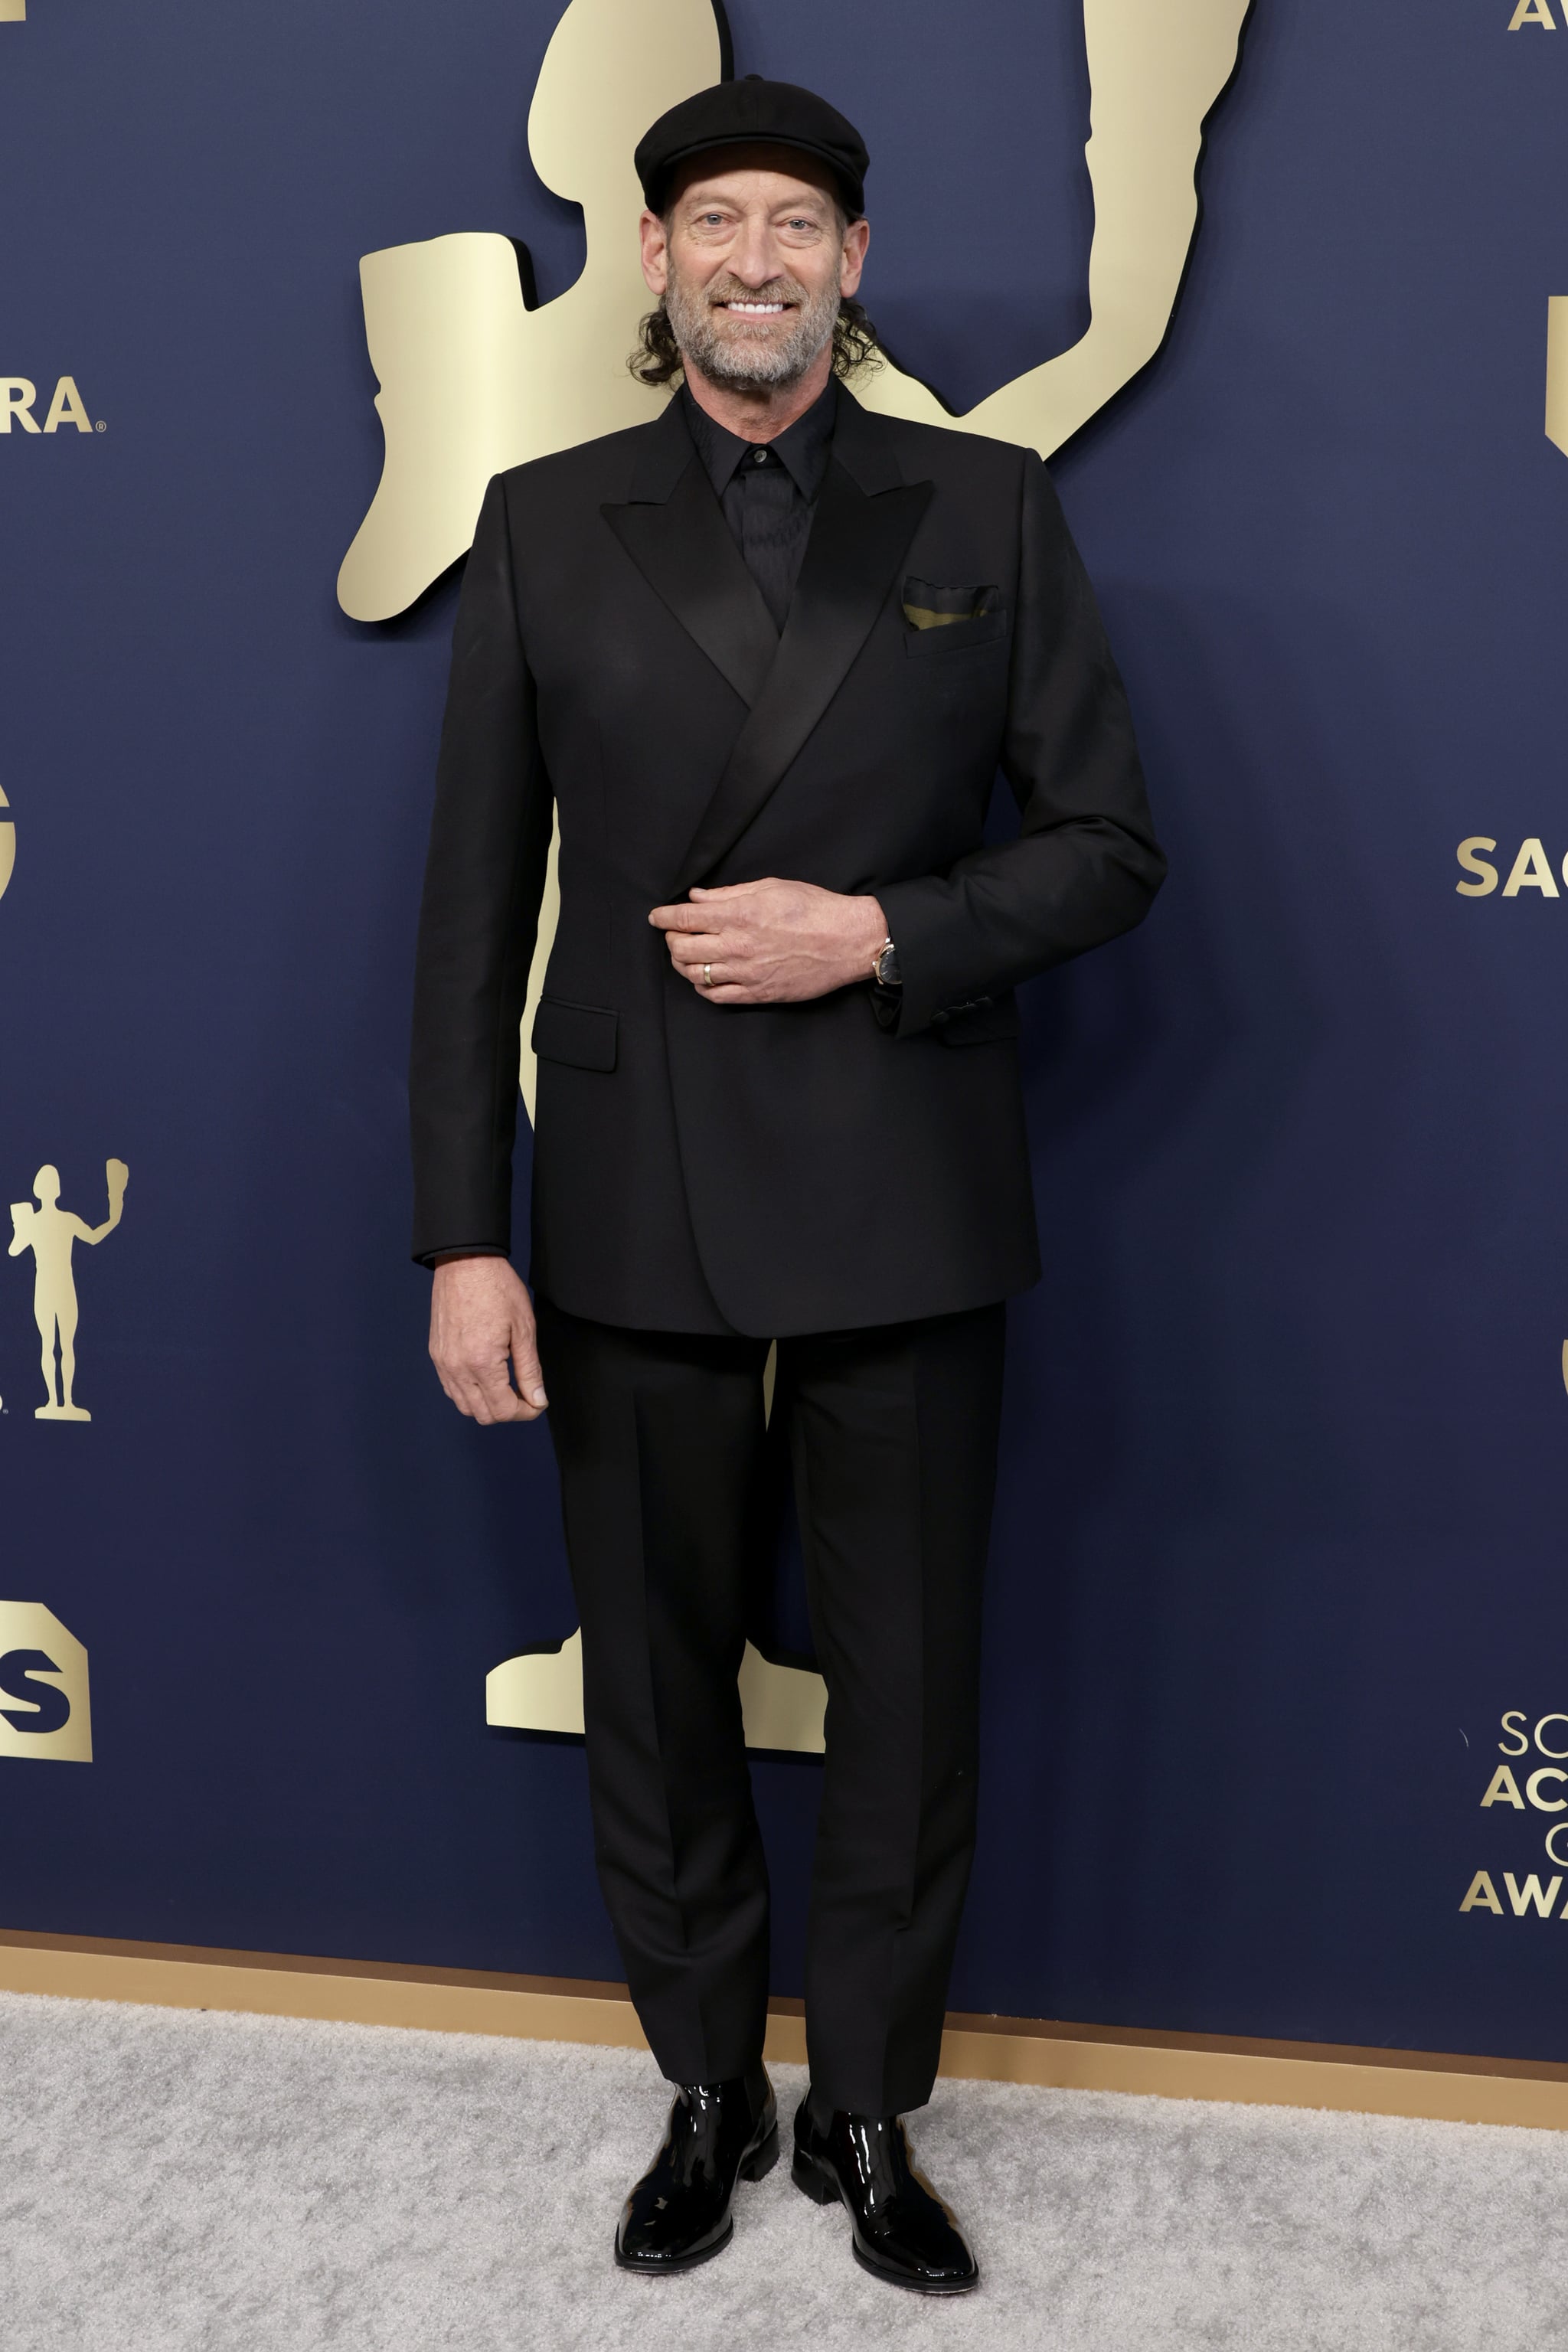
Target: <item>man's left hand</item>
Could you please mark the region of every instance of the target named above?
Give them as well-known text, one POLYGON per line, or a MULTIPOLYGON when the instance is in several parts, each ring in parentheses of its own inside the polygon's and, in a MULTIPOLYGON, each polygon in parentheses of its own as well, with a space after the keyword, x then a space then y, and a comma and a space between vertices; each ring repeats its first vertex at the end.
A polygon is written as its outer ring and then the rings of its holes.
POLYGON ((664 932, 675 969, 702 994, 720 1005, 808 1002, 872 975, 873 960, 888 937, 882 908, 874 896, 844 896, 805 882, 772 879, 691 891, 689 902, 653 908, 648 920, 664 932))

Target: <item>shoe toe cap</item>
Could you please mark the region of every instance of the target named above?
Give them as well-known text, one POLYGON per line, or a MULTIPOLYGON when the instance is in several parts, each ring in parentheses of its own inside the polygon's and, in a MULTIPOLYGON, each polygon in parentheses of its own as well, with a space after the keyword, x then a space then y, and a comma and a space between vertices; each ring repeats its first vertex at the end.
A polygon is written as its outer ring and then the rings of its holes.
POLYGON ((891 2275, 934 2291, 959 2291, 978 2282, 978 2266, 963 2235, 939 2217, 905 2218, 904 2226, 864 2232, 865 2250, 873 2265, 891 2275))
POLYGON ((624 2218, 615 2235, 616 2262, 623 2268, 655 2274, 680 2270, 718 2252, 732 2233, 732 2222, 728 2213, 707 2228, 679 2230, 654 2217, 624 2218))

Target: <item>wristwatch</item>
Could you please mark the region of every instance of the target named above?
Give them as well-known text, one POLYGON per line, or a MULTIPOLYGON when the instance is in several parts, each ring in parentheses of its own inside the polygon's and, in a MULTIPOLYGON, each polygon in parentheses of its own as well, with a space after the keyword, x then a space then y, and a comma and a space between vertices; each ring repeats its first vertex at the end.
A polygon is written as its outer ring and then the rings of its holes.
POLYGON ((872 963, 873 977, 878 987, 896 989, 901 986, 897 950, 890 935, 874 956, 872 963))

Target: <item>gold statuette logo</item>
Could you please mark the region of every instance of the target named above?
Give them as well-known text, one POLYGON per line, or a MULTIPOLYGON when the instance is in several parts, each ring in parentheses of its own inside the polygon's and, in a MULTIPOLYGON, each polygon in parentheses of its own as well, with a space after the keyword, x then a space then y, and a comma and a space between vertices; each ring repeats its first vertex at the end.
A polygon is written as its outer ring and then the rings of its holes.
MULTIPOLYGON (((486 482, 495 472, 650 418, 661 398, 634 382, 625 364, 647 298, 634 227, 642 203, 631 160, 637 137, 662 110, 721 77, 721 52, 710 0, 571 0, 546 52, 529 118, 529 151, 544 185, 584 209, 587 262, 576 283, 552 302, 529 308, 515 244, 501 234, 463 233, 370 254, 360 266, 366 329, 385 445, 383 480, 338 576, 341 607, 358 621, 384 621, 404 611, 468 548, 486 482)), ((1093 126, 1086 152, 1096 215, 1089 272, 1090 325, 1079 342, 955 418, 924 385, 884 360, 854 388, 868 408, 1025 444, 1049 457, 1152 360, 1165 338, 1197 222, 1196 174, 1205 119, 1234 72, 1249 0, 1082 0, 1093 126)))
POLYGON ((1568 455, 1568 295, 1549 299, 1548 321, 1547 385, 1545 428, 1547 436, 1564 455, 1568 455))
POLYGON ((20 1757, 40 1760, 90 1761, 92 1757, 87 1651, 46 1606, 34 1602, 0 1601, 0 1757, 20 1757))
POLYGON ((110 1159, 106 1164, 109 1214, 101 1224, 90 1228, 81 1218, 59 1208, 60 1177, 52 1164, 40 1168, 34 1181, 35 1202, 12 1203, 13 1236, 7 1255, 15 1257, 30 1251, 34 1258, 34 1313, 42 1346, 41 1364, 47 1401, 36 1409, 37 1420, 88 1423, 91 1414, 74 1402, 78 1303, 72 1261, 77 1241, 94 1247, 120 1224, 129 1171, 124 1161, 110 1159), (56 1344, 58 1348, 58 1380, 56 1371, 56 1344))
MULTIPOLYGON (((501 1662, 486 1677, 486 1720, 493 1727, 581 1736, 584 1731, 581 1630, 559 1646, 534 1648, 501 1662)), ((824 1753, 826 1685, 819 1674, 768 1660, 748 1641, 738 1676, 745 1741, 750 1749, 824 1753)))
MULTIPOLYGON (((518 247, 503 235, 463 232, 369 254, 360 264, 364 318, 384 443, 383 478, 339 572, 339 603, 354 620, 384 622, 405 610, 468 549, 486 483, 496 472, 652 418, 663 400, 631 377, 626 362, 647 301, 634 227, 643 202, 631 159, 641 131, 667 108, 721 78, 723 61, 712 0, 569 0, 542 65, 528 122, 529 151, 543 184, 583 208, 587 259, 578 281, 552 302, 530 308, 518 247)), ((1086 157, 1096 210, 1089 274, 1090 325, 1079 343, 954 418, 927 387, 885 359, 855 381, 856 397, 880 413, 989 435, 1052 454, 1156 355, 1168 329, 1197 221, 1196 175, 1205 119, 1234 72, 1249 0, 1082 0, 1092 115, 1086 157)), ((560 1733, 583 1731, 581 1638, 506 1659, 487 1677, 487 1719, 492 1726, 560 1733)), ((822 1677, 766 1658, 748 1644, 738 1679, 750 1747, 821 1752, 826 1696, 822 1677)), ((521 1085, 531 1117, 533 1068, 527 1040, 554 934, 558 900, 552 848, 521 1033, 521 1085)))
MULTIPOLYGON (((4 896, 14 874, 16 853, 16 823, 8 816, 0 816, 0 897, 4 896)), ((8 809, 9 803, 4 790, 0 788, 0 812, 8 809)))

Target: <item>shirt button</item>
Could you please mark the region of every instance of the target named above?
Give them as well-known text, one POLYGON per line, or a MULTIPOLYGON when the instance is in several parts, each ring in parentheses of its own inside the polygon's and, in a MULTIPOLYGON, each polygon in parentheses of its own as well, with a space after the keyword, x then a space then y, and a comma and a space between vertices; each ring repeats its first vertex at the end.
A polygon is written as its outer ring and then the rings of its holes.
POLYGON ((759 448, 755 454, 754 464, 761 466, 767 462, 767 452, 765 448, 759 448))

